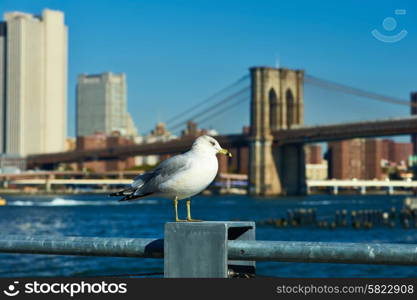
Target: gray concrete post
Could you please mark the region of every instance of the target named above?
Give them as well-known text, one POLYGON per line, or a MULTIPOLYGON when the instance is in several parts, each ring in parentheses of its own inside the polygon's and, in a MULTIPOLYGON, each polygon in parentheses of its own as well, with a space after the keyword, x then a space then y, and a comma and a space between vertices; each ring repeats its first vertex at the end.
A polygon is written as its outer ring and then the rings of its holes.
POLYGON ((226 278, 234 274, 255 274, 255 261, 232 261, 228 259, 228 240, 255 240, 255 222, 249 222, 207 221, 209 222, 170 222, 165 224, 164 251, 164 277, 173 278, 226 278))

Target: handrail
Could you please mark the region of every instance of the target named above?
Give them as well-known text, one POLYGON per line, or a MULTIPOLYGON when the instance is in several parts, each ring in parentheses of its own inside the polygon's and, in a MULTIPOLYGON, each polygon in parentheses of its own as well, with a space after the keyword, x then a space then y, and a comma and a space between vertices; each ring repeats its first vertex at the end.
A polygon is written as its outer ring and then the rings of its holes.
POLYGON ((228 246, 228 255, 229 259, 265 261, 298 262, 331 263, 366 264, 410 265, 417 265, 417 244, 411 244, 366 243, 348 243, 326 242, 300 242, 278 241, 229 241, 228 246))
POLYGON ((104 256, 123 257, 163 258, 163 239, 133 238, 115 238, 93 237, 64 237, 9 235, 0 235, 0 252, 7 253, 42 254, 67 255, 104 256))
MULTIPOLYGON (((228 251, 228 258, 232 260, 242 260, 325 263, 374 264, 407 265, 417 265, 417 244, 360 243, 310 242, 231 240, 227 243, 228 251)), ((9 235, 0 235, 0 253, 52 254, 57 255, 74 255, 99 256, 158 258, 164 258, 164 239, 85 237, 57 237, 9 235)))

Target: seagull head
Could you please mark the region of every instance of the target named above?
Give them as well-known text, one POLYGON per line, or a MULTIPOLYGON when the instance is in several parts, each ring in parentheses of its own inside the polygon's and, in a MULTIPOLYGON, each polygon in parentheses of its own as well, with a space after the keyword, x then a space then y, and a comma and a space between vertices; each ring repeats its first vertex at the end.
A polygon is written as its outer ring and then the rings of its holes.
POLYGON ((191 149, 198 151, 202 151, 212 153, 215 155, 218 153, 231 157, 232 157, 232 154, 227 150, 222 148, 218 142, 219 141, 215 140, 212 136, 205 135, 198 137, 194 142, 191 149))

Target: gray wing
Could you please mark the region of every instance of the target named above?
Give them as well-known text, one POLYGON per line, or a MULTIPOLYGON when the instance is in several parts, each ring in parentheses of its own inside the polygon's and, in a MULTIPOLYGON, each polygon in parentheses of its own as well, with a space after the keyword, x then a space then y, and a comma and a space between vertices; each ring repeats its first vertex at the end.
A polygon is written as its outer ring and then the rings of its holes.
POLYGON ((170 158, 162 162, 154 169, 148 172, 139 175, 134 178, 131 185, 132 193, 136 196, 146 195, 159 192, 159 185, 165 181, 172 177, 178 172, 182 172, 190 167, 190 162, 187 158, 187 154, 182 154, 170 158))

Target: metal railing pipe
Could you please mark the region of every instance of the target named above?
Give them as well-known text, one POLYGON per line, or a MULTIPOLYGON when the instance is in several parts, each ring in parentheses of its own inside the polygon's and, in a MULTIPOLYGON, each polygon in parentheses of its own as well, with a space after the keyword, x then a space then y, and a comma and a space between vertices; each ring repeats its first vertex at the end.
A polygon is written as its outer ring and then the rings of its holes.
POLYGON ((163 258, 163 239, 126 238, 82 237, 29 236, 9 235, 0 235, 0 253, 16 253, 39 254, 74 255, 97 256, 128 257, 163 258))
MULTIPOLYGON (((266 261, 297 262, 340 263, 363 264, 417 265, 417 245, 413 244, 352 243, 316 242, 261 241, 229 240, 227 244, 227 255, 229 260, 266 261)), ((0 240, 0 253, 15 253, 38 254, 99 256, 127 257, 164 258, 164 240, 160 239, 85 237, 72 237, 1 235, 0 240)))
POLYGON ((228 258, 239 260, 273 261, 288 262, 308 262, 331 263, 370 264, 405 265, 417 265, 417 245, 407 244, 358 243, 313 242, 264 241, 229 241, 228 246, 228 258))

